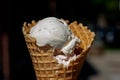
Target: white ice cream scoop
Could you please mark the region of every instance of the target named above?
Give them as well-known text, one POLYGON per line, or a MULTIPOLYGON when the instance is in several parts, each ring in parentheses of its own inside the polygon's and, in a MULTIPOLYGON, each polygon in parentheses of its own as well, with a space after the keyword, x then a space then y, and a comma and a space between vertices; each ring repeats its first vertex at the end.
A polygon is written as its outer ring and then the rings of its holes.
POLYGON ((35 37, 37 41, 37 45, 39 46, 43 46, 48 44, 52 46, 52 47, 56 47, 60 48, 64 45, 62 44, 65 44, 67 40, 68 41, 70 36, 71 36, 72 33, 71 33, 70 29, 69 29, 67 24, 65 23, 66 22, 60 19, 58 19, 54 17, 47 17, 49 18, 45 18, 39 21, 35 26, 31 28, 30 32, 30 36, 35 37))
POLYGON ((71 53, 73 49, 74 45, 75 47, 76 42, 77 42, 81 41, 76 37, 74 36, 73 38, 73 34, 72 32, 69 28, 66 22, 60 19, 53 17, 47 17, 49 18, 45 18, 39 21, 36 25, 31 28, 30 32, 30 36, 34 37, 35 39, 36 37, 36 42, 38 43, 35 43, 39 46, 44 46, 48 44, 53 47, 56 48, 60 48, 61 50, 64 54, 71 53), (69 42, 66 46, 65 43, 67 42, 69 41, 69 42), (63 47, 64 46, 66 47, 63 47))

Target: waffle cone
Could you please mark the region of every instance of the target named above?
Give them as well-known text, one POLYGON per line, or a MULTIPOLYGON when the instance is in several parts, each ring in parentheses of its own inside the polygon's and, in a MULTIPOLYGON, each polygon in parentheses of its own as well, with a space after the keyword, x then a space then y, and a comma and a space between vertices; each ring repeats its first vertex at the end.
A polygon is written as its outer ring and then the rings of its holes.
POLYGON ((76 60, 70 62, 69 66, 68 67, 64 67, 62 64, 58 64, 57 60, 53 57, 53 49, 52 47, 48 45, 41 47, 40 47, 36 45, 36 41, 35 38, 29 36, 29 32, 31 28, 32 27, 37 23, 34 21, 32 21, 30 25, 29 22, 27 25, 26 21, 23 26, 23 29, 22 29, 26 43, 31 57, 35 72, 37 80, 77 80, 77 78, 80 72, 80 70, 83 64, 87 54, 90 46, 92 43, 94 39, 95 34, 88 29, 86 29, 88 28, 82 25, 83 24, 78 24, 76 21, 69 24, 69 26, 73 33, 79 38, 80 38, 81 42, 82 43, 78 46, 83 49, 82 50, 78 56, 77 56, 76 60))

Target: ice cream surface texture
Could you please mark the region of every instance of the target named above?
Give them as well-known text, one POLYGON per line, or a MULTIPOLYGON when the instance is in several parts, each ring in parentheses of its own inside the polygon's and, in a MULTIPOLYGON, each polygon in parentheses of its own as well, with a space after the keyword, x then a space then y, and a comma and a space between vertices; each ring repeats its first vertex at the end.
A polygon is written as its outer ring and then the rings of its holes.
POLYGON ((64 20, 53 17, 48 17, 46 18, 45 18, 39 21, 38 22, 35 26, 31 28, 30 32, 30 36, 34 37, 35 38, 36 38, 37 43, 35 43, 39 46, 44 46, 48 44, 53 47, 56 48, 60 48, 61 50, 65 55, 72 52, 74 47, 76 43, 76 42, 80 42, 80 39, 73 35, 73 34, 69 28, 67 24, 64 20), (66 45, 65 45, 67 41, 68 42, 70 42, 66 45))

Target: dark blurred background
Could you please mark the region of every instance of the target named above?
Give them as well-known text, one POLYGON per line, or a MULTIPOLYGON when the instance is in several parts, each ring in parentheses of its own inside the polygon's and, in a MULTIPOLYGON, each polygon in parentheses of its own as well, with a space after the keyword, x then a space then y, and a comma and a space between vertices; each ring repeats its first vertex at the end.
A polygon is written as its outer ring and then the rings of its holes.
MULTIPOLYGON (((120 5, 120 1, 118 0, 15 0, 3 0, 5 1, 1 1, 0 8, 1 12, 0 17, 0 80, 36 80, 33 68, 31 61, 30 56, 26 47, 24 39, 22 32, 22 26, 24 22, 28 22, 29 23, 33 20, 37 21, 43 18, 51 16, 70 20, 70 22, 76 20, 79 22, 83 23, 83 25, 87 25, 90 29, 96 33, 96 35, 95 40, 91 49, 89 53, 89 55, 84 64, 80 75, 78 80, 94 80, 89 77, 99 75, 102 69, 95 66, 100 63, 93 61, 96 61, 102 57, 107 55, 107 58, 109 58, 108 54, 109 55, 114 54, 115 54, 117 50, 117 56, 120 52, 120 5), (97 56, 97 60, 94 59, 94 55, 95 57, 97 56), (91 60, 91 58, 93 59, 95 60, 91 60), (98 58, 99 55, 100 58, 98 58)), ((120 61, 116 56, 114 59, 115 63, 120 61), (118 59, 116 62, 115 59, 118 59)), ((116 78, 110 80, 120 80, 120 78, 114 79, 116 78)), ((103 79, 102 75, 102 79, 99 80, 109 80, 107 79, 103 79)), ((110 60, 111 59, 114 55, 110 56, 110 60)), ((118 68, 120 68, 120 65, 117 65, 118 68)), ((116 73, 120 75, 120 72, 116 73)), ((103 76, 104 72, 100 74, 102 74, 103 76)), ((116 70, 119 71, 120 71, 120 70, 116 70)))

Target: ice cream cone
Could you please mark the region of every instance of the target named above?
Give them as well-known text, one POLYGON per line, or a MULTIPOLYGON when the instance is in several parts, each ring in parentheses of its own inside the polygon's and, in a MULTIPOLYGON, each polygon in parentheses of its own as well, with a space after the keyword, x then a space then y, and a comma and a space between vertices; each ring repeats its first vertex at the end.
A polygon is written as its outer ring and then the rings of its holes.
POLYGON ((34 21, 32 21, 31 24, 24 23, 23 28, 23 32, 28 49, 31 57, 35 72, 37 80, 77 80, 77 78, 80 72, 80 70, 83 64, 89 49, 94 39, 95 34, 81 24, 78 24, 76 21, 69 24, 69 26, 73 33, 79 38, 80 38, 81 42, 81 44, 79 46, 82 50, 79 54, 75 60, 71 61, 68 67, 64 67, 63 65, 58 63, 57 61, 53 56, 53 49, 52 47, 48 45, 41 47, 40 47, 36 45, 36 41, 34 37, 29 36, 29 32, 31 28, 32 27, 37 23, 34 21))

